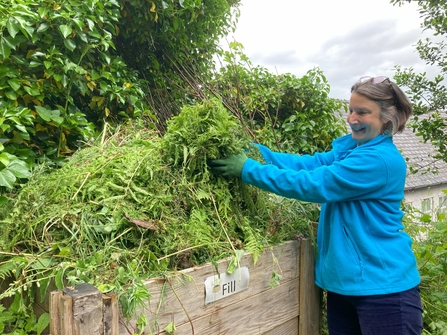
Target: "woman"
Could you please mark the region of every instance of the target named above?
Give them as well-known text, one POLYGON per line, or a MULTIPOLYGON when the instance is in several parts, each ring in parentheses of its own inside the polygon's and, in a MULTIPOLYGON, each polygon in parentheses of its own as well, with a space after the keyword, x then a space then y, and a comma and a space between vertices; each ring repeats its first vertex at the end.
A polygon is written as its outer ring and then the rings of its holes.
POLYGON ((286 197, 322 204, 317 237, 318 253, 316 259, 316 284, 327 291, 327 319, 330 334, 378 334, 383 335, 422 334, 422 311, 418 285, 420 280, 411 246, 411 238, 403 231, 401 203, 404 197, 406 170, 405 160, 393 143, 392 135, 402 131, 412 112, 411 104, 398 86, 386 77, 363 77, 352 87, 347 120, 353 133, 334 140, 332 151, 301 156, 284 153, 276 153, 261 145, 259 147, 266 164, 247 158, 244 153, 212 161, 211 166, 226 176, 240 176, 243 182, 286 197))

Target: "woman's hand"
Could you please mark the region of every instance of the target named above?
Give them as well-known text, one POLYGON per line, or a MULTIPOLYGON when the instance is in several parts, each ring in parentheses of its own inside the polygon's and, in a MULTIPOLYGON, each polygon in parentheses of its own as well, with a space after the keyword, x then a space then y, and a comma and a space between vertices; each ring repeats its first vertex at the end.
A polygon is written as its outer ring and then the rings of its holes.
POLYGON ((214 170, 221 172, 223 176, 227 177, 232 176, 237 177, 241 177, 242 170, 247 158, 246 153, 242 152, 238 154, 231 155, 224 159, 217 159, 208 161, 208 165, 214 170))

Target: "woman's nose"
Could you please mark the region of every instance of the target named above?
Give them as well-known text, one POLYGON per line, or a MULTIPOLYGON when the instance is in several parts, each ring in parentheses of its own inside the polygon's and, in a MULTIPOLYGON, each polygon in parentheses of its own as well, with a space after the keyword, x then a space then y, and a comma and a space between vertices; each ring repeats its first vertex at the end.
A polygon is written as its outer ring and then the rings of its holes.
POLYGON ((350 124, 352 124, 356 122, 356 118, 355 118, 353 113, 349 113, 347 116, 347 122, 350 124))

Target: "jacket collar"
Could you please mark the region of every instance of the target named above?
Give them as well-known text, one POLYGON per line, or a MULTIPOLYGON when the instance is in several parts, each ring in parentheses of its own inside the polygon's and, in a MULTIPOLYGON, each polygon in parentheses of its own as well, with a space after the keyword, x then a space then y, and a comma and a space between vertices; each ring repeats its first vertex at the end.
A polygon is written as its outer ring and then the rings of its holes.
POLYGON ((358 147, 357 142, 353 139, 351 134, 349 134, 336 139, 333 141, 332 145, 336 160, 340 160, 344 158, 352 151, 356 149, 362 149, 380 144, 380 143, 392 141, 392 137, 387 135, 382 135, 380 134, 374 138, 367 142, 359 146, 358 147))

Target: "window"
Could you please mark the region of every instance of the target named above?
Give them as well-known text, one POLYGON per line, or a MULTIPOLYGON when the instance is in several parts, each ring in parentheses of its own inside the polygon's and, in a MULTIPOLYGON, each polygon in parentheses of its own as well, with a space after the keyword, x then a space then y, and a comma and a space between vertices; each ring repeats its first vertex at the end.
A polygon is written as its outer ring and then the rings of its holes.
POLYGON ((424 213, 428 213, 430 214, 432 210, 432 199, 430 198, 426 198, 421 201, 421 211, 424 213))
POLYGON ((439 203, 438 208, 440 213, 447 213, 447 195, 442 195, 444 196, 439 196, 439 203))

